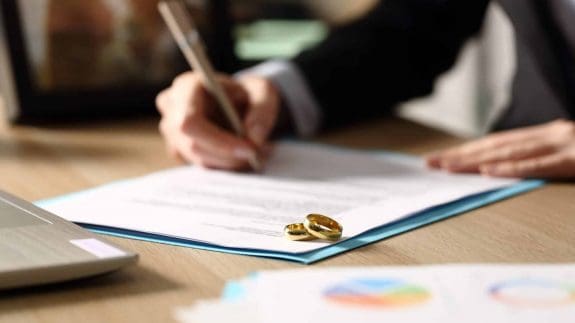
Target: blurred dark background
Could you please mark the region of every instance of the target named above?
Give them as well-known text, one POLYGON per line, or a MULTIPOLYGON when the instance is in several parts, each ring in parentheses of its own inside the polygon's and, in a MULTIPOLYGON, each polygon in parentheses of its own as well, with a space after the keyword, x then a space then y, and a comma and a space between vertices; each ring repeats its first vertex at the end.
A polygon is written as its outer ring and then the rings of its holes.
MULTIPOLYGON (((156 9, 158 0, 25 0, 7 1, 1 0, 0 6, 6 36, 0 49, 7 53, 12 77, 4 77, 2 91, 15 122, 33 122, 70 120, 114 117, 153 113, 155 93, 168 86, 175 76, 188 69, 156 9)), ((291 57, 322 40, 333 26, 344 23, 362 14, 372 6, 375 0, 346 1, 338 0, 188 0, 187 3, 207 44, 210 57, 218 70, 229 73, 269 59, 291 57)))

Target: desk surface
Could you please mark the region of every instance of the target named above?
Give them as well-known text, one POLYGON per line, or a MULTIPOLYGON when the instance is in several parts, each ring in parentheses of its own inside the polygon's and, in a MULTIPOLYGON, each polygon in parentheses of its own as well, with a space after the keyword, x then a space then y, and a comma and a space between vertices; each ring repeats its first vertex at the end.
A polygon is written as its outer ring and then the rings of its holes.
MULTIPOLYGON (((140 253, 140 264, 107 276, 61 285, 0 293, 0 322, 158 322, 171 321, 173 307, 193 304, 194 300, 218 297, 226 280, 238 278, 260 269, 301 268, 301 265, 281 261, 211 252, 116 238, 109 238, 120 245, 140 253)), ((519 262, 575 262, 575 184, 550 184, 532 192, 491 205, 321 262, 312 266, 405 265, 448 263, 519 262)), ((88 188, 122 178, 136 176, 177 165, 165 156, 162 141, 157 132, 156 120, 143 120, 77 125, 54 128, 12 127, 0 122, 0 188, 29 200, 41 199, 88 188)), ((389 149, 416 154, 454 144, 460 140, 398 119, 370 123, 325 135, 318 139, 323 142, 359 148, 389 149)))

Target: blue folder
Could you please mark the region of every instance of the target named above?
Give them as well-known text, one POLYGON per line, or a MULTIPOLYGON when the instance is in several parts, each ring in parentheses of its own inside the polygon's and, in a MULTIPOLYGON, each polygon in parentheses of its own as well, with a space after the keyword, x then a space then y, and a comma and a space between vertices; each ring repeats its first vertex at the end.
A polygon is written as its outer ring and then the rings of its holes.
MULTIPOLYGON (((384 239, 436 222, 477 208, 520 194, 537 188, 545 184, 543 180, 524 180, 511 186, 470 196, 445 204, 423 210, 400 220, 377 227, 353 237, 309 252, 295 253, 281 252, 262 249, 237 248, 222 246, 191 240, 171 237, 162 235, 124 229, 83 223, 76 223, 81 226, 94 232, 113 236, 166 244, 235 254, 257 256, 292 261, 306 264, 310 264, 384 239)), ((78 194, 82 194, 89 191, 85 191, 36 202, 38 206, 42 207, 61 200, 71 198, 78 194)))

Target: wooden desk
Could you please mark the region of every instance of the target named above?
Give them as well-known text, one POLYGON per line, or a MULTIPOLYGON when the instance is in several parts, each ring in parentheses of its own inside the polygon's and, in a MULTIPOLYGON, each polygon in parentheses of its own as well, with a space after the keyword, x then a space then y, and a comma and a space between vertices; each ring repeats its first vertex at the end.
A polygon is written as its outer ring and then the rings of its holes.
MULTIPOLYGON (((226 280, 238 278, 256 270, 286 268, 301 268, 302 265, 281 261, 211 252, 123 239, 109 238, 120 245, 140 253, 141 259, 139 265, 107 276, 56 286, 8 292, 0 295, 0 322, 171 322, 173 307, 188 305, 199 299, 218 297, 226 280)), ((334 266, 504 262, 575 262, 575 184, 550 184, 544 188, 383 241, 313 265, 317 267, 334 266)), ((0 188, 30 200, 36 200, 83 189, 127 177, 140 175, 176 165, 164 155, 163 143, 156 130, 156 119, 79 125, 58 128, 10 127, 0 123, 0 188)), ((322 142, 361 148, 379 148, 418 153, 454 144, 459 140, 401 120, 377 121, 320 137, 322 142)))

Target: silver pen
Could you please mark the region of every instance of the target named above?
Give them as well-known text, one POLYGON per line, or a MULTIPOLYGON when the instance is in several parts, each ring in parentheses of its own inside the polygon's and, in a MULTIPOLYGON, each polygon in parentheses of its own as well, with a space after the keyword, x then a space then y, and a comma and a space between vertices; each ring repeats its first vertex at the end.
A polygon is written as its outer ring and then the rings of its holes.
MULTIPOLYGON (((158 8, 170 31, 189 64, 194 70, 198 72, 203 83, 207 89, 214 97, 226 116, 236 134, 241 137, 247 137, 246 131, 231 101, 220 84, 216 79, 215 72, 206 54, 201 37, 185 4, 181 1, 177 0, 172 0, 168 1, 159 1, 158 8)), ((255 170, 261 169, 261 164, 256 155, 248 160, 251 167, 255 170)))

